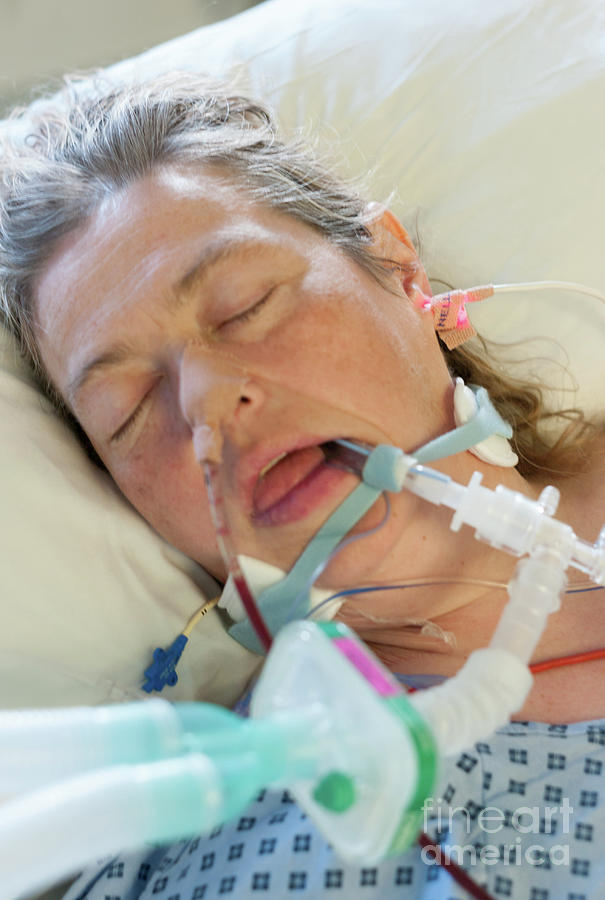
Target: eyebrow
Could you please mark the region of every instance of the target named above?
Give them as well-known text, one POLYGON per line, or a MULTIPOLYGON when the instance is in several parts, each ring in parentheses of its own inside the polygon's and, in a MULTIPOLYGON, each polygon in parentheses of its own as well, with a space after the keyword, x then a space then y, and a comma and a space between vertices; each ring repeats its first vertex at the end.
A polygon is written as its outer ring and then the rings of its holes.
MULTIPOLYGON (((195 291, 199 290, 210 275, 214 268, 232 258, 244 259, 247 257, 256 258, 262 250, 277 253, 279 249, 278 245, 250 238, 234 237, 227 239, 219 239, 209 242, 192 267, 174 284, 166 305, 172 313, 185 305, 195 291)), ((66 392, 69 401, 72 402, 90 378, 100 371, 117 366, 131 359, 134 354, 132 346, 120 341, 85 363, 67 385, 66 392)))
POLYGON ((66 389, 67 400, 72 403, 77 395, 82 389, 87 381, 96 373, 105 369, 114 367, 132 358, 133 352, 132 348, 125 344, 122 343, 114 345, 85 364, 69 382, 66 389))
POLYGON ((187 301, 192 292, 200 289, 215 267, 233 258, 243 260, 249 257, 254 260, 261 252, 276 254, 281 248, 274 243, 248 237, 233 237, 212 241, 207 245, 190 270, 182 277, 176 283, 173 287, 173 295, 176 302, 170 302, 170 307, 178 306, 187 301))

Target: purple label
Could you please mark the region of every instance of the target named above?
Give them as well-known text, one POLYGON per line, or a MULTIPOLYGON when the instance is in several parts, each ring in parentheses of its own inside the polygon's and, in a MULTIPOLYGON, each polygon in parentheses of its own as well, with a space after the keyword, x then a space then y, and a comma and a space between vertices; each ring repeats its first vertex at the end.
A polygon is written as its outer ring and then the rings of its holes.
POLYGON ((332 640, 340 652, 346 657, 381 696, 390 696, 402 693, 401 687, 377 666, 357 642, 348 637, 342 637, 332 640))

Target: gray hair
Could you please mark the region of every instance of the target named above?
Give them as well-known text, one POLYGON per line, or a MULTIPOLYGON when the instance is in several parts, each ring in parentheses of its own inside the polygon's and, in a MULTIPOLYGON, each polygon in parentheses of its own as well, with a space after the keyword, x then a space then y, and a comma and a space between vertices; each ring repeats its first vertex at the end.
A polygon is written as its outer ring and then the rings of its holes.
POLYGON ((105 197, 124 188, 164 163, 219 163, 241 179, 247 194, 316 228, 380 280, 386 271, 368 249, 371 242, 364 202, 356 191, 344 184, 300 141, 284 142, 278 139, 274 119, 266 107, 193 74, 180 72, 136 85, 119 86, 69 78, 61 94, 16 113, 0 140, 0 316, 16 336, 41 385, 62 412, 70 417, 46 372, 36 342, 32 287, 60 239, 85 221, 105 197))
MULTIPOLYGON (((359 192, 343 182, 300 140, 285 142, 278 138, 274 119, 266 107, 201 77, 187 73, 160 77, 134 86, 68 79, 62 93, 16 113, 0 135, 0 318, 16 336, 43 389, 77 431, 90 453, 90 445, 46 373, 36 342, 33 286, 60 239, 85 222, 104 198, 124 188, 164 163, 218 163, 236 176, 249 196, 315 227, 388 288, 387 273, 397 266, 391 260, 377 259, 371 251, 370 216, 359 192)), ((499 412, 513 424, 522 475, 541 469, 572 472, 577 468, 577 454, 592 438, 594 430, 578 410, 564 410, 556 415, 569 423, 554 446, 540 435, 540 425, 554 415, 545 408, 541 387, 510 377, 502 367, 494 364, 491 348, 482 340, 445 353, 450 371, 468 381, 486 386, 499 412)))

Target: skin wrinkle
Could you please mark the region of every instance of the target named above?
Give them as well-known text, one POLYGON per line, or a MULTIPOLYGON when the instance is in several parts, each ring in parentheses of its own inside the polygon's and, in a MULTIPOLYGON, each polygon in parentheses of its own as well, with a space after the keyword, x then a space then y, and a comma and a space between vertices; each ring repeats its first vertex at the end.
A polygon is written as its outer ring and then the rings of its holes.
MULTIPOLYGON (((120 278, 117 274, 120 268, 113 265, 122 252, 121 244, 114 240, 111 223, 117 219, 133 244, 143 236, 148 218, 154 216, 153 203, 142 197, 142 216, 134 216, 131 206, 120 202, 129 189, 103 200, 96 211, 89 218, 85 226, 89 238, 97 244, 98 253, 86 273, 87 282, 94 281, 99 294, 106 301, 95 309, 95 319, 90 321, 90 331, 84 330, 82 343, 86 346, 86 337, 93 343, 99 328, 113 315, 112 302, 128 297, 134 291, 142 295, 156 291, 155 281, 159 270, 170 262, 174 255, 174 243, 168 223, 158 234, 155 248, 147 248, 144 256, 130 265, 120 278)), ((77 247, 73 248, 74 234, 68 234, 59 244, 54 256, 63 254, 63 264, 66 278, 78 283, 79 260, 77 247)), ((197 190, 195 183, 170 167, 165 167, 159 174, 167 187, 173 186, 191 198, 204 197, 204 191, 197 190)), ((54 344, 60 324, 48 314, 52 306, 45 305, 44 316, 37 315, 37 325, 42 335, 50 335, 54 344)), ((211 198, 216 199, 231 191, 218 177, 212 180, 211 198)), ((38 293, 40 282, 44 277, 44 273, 34 287, 34 296, 38 293)), ((194 237, 191 261, 197 260, 194 237)), ((262 240, 264 231, 257 229, 257 237, 262 240)), ((234 228, 234 237, 242 231, 234 228)), ((71 302, 78 302, 75 293, 71 302)), ((177 272, 182 277, 182 269, 177 272)))

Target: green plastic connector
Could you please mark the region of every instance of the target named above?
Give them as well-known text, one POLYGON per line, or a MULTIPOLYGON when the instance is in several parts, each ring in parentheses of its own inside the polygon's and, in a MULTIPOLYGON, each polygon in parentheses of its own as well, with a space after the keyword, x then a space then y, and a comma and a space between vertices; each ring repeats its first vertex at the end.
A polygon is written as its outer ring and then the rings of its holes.
POLYGON ((325 808, 333 812, 340 813, 345 812, 355 803, 356 797, 354 781, 343 772, 334 771, 323 777, 313 791, 313 799, 325 808))

